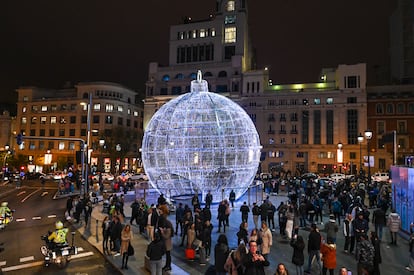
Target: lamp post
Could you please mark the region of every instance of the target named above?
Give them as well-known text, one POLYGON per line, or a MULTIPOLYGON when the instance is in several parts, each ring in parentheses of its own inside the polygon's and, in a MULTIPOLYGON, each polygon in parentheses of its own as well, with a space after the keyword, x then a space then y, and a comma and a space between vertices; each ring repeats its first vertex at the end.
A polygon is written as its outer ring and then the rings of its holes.
POLYGON ((362 176, 363 169, 362 166, 362 143, 364 139, 364 137, 360 132, 357 139, 360 146, 360 150, 359 155, 360 156, 359 163, 359 176, 362 176))
POLYGON ((339 166, 339 172, 342 173, 343 154, 342 147, 343 149, 343 145, 340 141, 337 145, 338 148, 337 153, 337 162, 339 166))
MULTIPOLYGON (((116 175, 118 175, 121 163, 122 160, 120 158, 118 163, 117 161, 116 168, 116 175)), ((116 144, 115 148, 118 154, 119 154, 119 153, 121 150, 122 149, 120 144, 116 144)))
POLYGON ((7 158, 10 152, 9 153, 10 146, 8 145, 6 145, 4 146, 5 154, 3 162, 3 180, 4 180, 6 172, 6 164, 7 158))
POLYGON ((91 147, 90 141, 91 135, 91 118, 92 98, 92 93, 89 93, 89 102, 87 103, 82 102, 81 105, 86 106, 87 110, 87 141, 83 149, 83 155, 87 154, 86 155, 86 163, 84 163, 85 168, 83 166, 84 172, 84 177, 85 183, 84 190, 86 195, 88 192, 89 186, 89 182, 88 177, 89 177, 88 173, 89 167, 90 162, 89 147, 91 147))
POLYGON ((100 149, 101 147, 100 152, 100 160, 101 168, 101 172, 104 172, 105 170, 103 158, 103 150, 105 147, 105 141, 102 137, 99 141, 100 149))
POLYGON ((373 135, 373 132, 370 130, 366 130, 365 133, 365 137, 367 140, 367 145, 368 163, 368 186, 372 185, 371 184, 371 180, 370 161, 370 141, 373 135))

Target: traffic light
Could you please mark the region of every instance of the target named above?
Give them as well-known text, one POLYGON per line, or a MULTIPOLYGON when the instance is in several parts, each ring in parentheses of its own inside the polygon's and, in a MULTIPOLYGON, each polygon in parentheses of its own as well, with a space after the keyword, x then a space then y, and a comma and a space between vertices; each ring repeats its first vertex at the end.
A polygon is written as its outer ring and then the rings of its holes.
POLYGON ((333 169, 337 169, 337 165, 333 165, 333 169))
POLYGON ((21 145, 23 142, 23 138, 22 134, 19 133, 16 137, 16 141, 17 145, 21 145))

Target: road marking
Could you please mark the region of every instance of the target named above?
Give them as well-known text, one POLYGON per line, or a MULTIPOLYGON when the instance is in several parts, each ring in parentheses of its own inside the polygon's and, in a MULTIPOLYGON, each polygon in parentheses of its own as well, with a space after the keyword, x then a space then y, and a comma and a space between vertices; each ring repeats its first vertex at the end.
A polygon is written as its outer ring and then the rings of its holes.
POLYGON ((45 191, 41 194, 41 198, 42 197, 48 194, 48 193, 49 192, 45 191))
POLYGON ((23 199, 22 198, 21 202, 24 202, 30 197, 37 192, 41 191, 41 189, 38 189, 34 191, 28 195, 23 199))
POLYGON ((15 220, 17 221, 15 222, 22 222, 27 220, 24 218, 20 218, 15 220))
POLYGON ((72 255, 70 258, 71 260, 74 259, 85 257, 94 255, 94 253, 92 252, 84 252, 86 253, 81 253, 76 255, 72 255))
POLYGON ((34 256, 30 256, 21 258, 20 259, 21 264, 23 262, 31 261, 34 260, 34 256))
POLYGON ((78 252, 81 252, 85 250, 81 247, 78 247, 78 252))
POLYGON ((56 218, 56 215, 48 215, 50 216, 46 216, 49 218, 56 218))
POLYGON ((1 261, 0 264, 0 266, 5 266, 6 265, 6 261, 1 261))
POLYGON ((22 191, 18 193, 17 196, 19 196, 26 193, 26 191, 22 191))
POLYGON ((40 220, 42 218, 38 216, 36 217, 32 217, 32 220, 40 220))
POLYGON ((7 267, 2 269, 3 272, 12 271, 22 269, 38 266, 40 266, 44 264, 44 261, 37 261, 39 262, 34 262, 20 265, 7 267))

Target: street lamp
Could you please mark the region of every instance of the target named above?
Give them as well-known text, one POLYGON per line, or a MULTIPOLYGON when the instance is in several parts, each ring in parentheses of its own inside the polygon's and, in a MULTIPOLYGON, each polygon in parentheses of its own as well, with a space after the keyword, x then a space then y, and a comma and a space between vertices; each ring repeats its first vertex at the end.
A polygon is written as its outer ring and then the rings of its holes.
POLYGON ((86 166, 87 167, 83 167, 84 171, 84 175, 85 185, 84 190, 86 195, 88 192, 89 186, 88 173, 90 161, 89 151, 89 147, 91 147, 90 141, 91 135, 91 118, 92 98, 92 93, 89 93, 89 102, 87 103, 81 102, 81 105, 86 106, 87 110, 87 141, 83 149, 83 155, 87 154, 86 155, 86 163, 82 166, 86 166))
POLYGON ((103 155, 103 150, 105 147, 105 141, 102 137, 100 140, 99 138, 99 144, 101 149, 100 152, 100 160, 101 168, 101 172, 104 172, 105 168, 104 166, 103 155))
POLYGON ((367 144, 368 162, 368 186, 372 185, 371 184, 371 180, 370 161, 370 141, 373 135, 373 132, 370 130, 366 130, 365 133, 365 137, 367 140, 367 144))
POLYGON ((359 172, 359 176, 362 176, 363 171, 362 164, 362 142, 364 141, 364 137, 360 132, 357 138, 358 142, 360 146, 360 150, 359 157, 360 155, 359 165, 360 169, 359 172))
POLYGON ((337 145, 338 148, 337 153, 337 162, 339 166, 339 172, 342 173, 343 154, 342 147, 343 149, 343 145, 340 141, 337 145))
POLYGON ((10 147, 9 145, 6 145, 4 146, 5 154, 3 162, 3 180, 4 180, 6 172, 6 164, 7 158, 10 153, 9 151, 10 147))

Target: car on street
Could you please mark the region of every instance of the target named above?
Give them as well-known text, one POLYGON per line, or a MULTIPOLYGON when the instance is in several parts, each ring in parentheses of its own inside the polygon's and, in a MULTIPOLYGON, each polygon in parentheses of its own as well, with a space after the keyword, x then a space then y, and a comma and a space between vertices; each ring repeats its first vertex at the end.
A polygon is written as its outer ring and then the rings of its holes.
POLYGON ((372 181, 381 182, 388 182, 389 180, 389 173, 385 172, 376 172, 378 173, 374 173, 371 177, 372 181))
POLYGON ((148 180, 148 176, 147 175, 143 173, 138 173, 140 174, 135 174, 129 177, 132 180, 139 180, 146 181, 148 180))
MULTIPOLYGON (((109 173, 101 173, 102 175, 102 180, 105 181, 110 181, 114 180, 114 175, 113 175, 109 173)), ((97 174, 93 176, 92 175, 92 179, 95 181, 99 181, 99 174, 97 174)))
POLYGON ((341 181, 339 180, 344 180, 346 179, 346 175, 341 173, 334 173, 329 176, 329 177, 336 182, 341 181))

